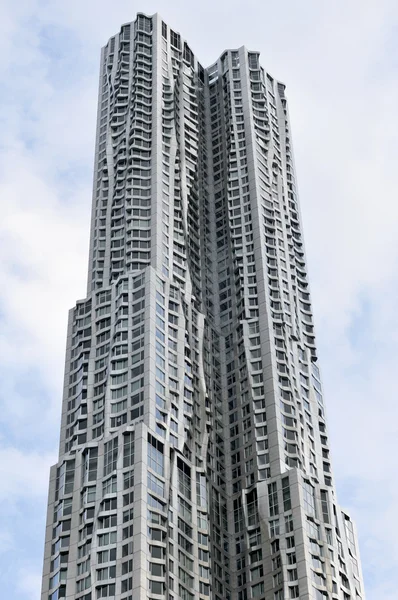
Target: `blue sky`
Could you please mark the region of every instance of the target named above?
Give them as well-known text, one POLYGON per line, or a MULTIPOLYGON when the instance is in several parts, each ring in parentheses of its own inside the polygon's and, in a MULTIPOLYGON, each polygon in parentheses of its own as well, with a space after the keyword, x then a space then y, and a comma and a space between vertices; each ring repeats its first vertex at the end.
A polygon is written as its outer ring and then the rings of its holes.
POLYGON ((6 600, 35 600, 39 597, 49 465, 56 461, 66 332, 67 310, 85 294, 99 56, 100 46, 139 10, 158 12, 185 37, 204 64, 211 64, 224 48, 245 45, 260 52, 263 66, 287 85, 319 349, 330 426, 335 472, 340 503, 350 511, 358 525, 368 600, 397 600, 395 570, 398 559, 398 484, 396 460, 398 409, 394 379, 398 356, 397 279, 398 247, 398 203, 396 199, 398 68, 398 5, 395 0, 276 1, 203 0, 192 4, 179 0, 135 2, 120 0, 68 0, 4 0, 0 5, 0 472, 0 584, 6 600))

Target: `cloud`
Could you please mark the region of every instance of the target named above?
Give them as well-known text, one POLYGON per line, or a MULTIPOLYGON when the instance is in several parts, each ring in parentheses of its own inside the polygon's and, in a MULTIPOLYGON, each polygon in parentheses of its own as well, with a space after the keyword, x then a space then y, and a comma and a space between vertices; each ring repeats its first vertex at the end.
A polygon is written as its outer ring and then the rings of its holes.
POLYGON ((10 550, 13 546, 13 541, 12 537, 9 533, 5 532, 0 532, 0 557, 3 553, 4 554, 10 550))
MULTIPOLYGON (((261 51, 262 65, 287 85, 311 283, 339 498, 357 520, 369 600, 391 599, 396 597, 393 573, 398 554, 397 529, 394 511, 398 498, 395 459, 398 411, 395 401, 393 378, 397 363, 398 320, 396 314, 398 245, 397 241, 398 205, 395 200, 395 178, 398 135, 396 113, 398 86, 396 79, 398 6, 391 0, 322 3, 309 0, 279 3, 235 0, 204 1, 188 7, 182 0, 165 2, 146 1, 145 13, 159 12, 175 29, 180 31, 205 65, 211 64, 224 48, 245 45, 261 51)), ((7 522, 0 524, 0 546, 12 567, 3 566, 4 594, 11 600, 39 595, 46 492, 49 466, 55 459, 58 432, 68 309, 85 294, 99 49, 122 23, 133 19, 135 8, 128 0, 113 3, 111 12, 106 1, 7 0, 0 5, 0 406, 0 459, 2 479, 0 498, 10 497, 7 522), (15 573, 28 573, 16 587, 15 573), (11 548, 25 548, 22 558, 11 548)))
POLYGON ((20 570, 18 580, 17 586, 18 592, 20 592, 26 600, 37 600, 38 596, 38 592, 41 588, 41 574, 34 571, 29 572, 25 566, 24 568, 20 570))
POLYGON ((88 243, 87 237, 90 189, 86 182, 77 181, 72 191, 69 183, 61 188, 66 198, 60 198, 59 187, 39 171, 45 168, 39 159, 30 155, 28 151, 17 146, 6 154, 0 154, 3 175, 0 179, 0 191, 2 210, 0 229, 0 279, 3 283, 0 298, 0 395, 2 406, 0 423, 6 424, 9 431, 23 438, 41 435, 46 439, 46 429, 54 428, 52 438, 53 444, 58 427, 63 371, 64 345, 66 337, 67 312, 74 304, 78 296, 85 294, 85 269, 78 268, 87 255, 88 243), (42 414, 42 419, 33 428, 31 423, 37 420, 38 409, 42 414))
POLYGON ((48 490, 49 470, 49 464, 56 462, 56 453, 24 452, 19 449, 4 445, 4 440, 0 440, 0 478, 2 482, 0 489, 0 579, 2 583, 2 592, 6 598, 36 599, 39 595, 41 587, 42 553, 45 532, 44 509, 48 490))
POLYGON ((0 476, 2 483, 0 490, 0 504, 5 501, 15 501, 23 490, 24 500, 28 497, 35 498, 46 498, 49 476, 48 465, 56 462, 56 456, 55 452, 48 454, 41 454, 37 453, 25 454, 14 447, 0 448, 0 476))

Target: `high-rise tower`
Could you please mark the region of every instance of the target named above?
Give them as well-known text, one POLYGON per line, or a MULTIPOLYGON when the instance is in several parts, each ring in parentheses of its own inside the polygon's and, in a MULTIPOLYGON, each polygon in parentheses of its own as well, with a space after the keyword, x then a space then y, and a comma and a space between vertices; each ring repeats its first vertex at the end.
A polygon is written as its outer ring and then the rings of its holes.
POLYGON ((258 53, 243 48, 225 51, 214 65, 204 70, 180 35, 169 28, 159 17, 139 14, 136 21, 125 25, 102 49, 87 298, 77 302, 69 317, 59 461, 51 470, 45 551, 42 599, 187 600, 285 600, 365 600, 355 530, 351 519, 336 503, 317 357, 284 85, 276 81, 260 67, 258 53))

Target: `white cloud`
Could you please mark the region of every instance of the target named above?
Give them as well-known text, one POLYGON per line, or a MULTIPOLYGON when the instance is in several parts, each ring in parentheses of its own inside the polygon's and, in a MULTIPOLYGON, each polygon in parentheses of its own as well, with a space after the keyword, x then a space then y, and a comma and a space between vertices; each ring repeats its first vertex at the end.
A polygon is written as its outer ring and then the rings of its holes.
POLYGON ((8 532, 0 532, 0 555, 10 551, 13 548, 14 544, 13 539, 10 533, 8 532))
POLYGON ((20 592, 26 600, 37 600, 39 591, 41 588, 41 573, 33 570, 29 570, 29 567, 25 566, 20 569, 18 578, 17 585, 18 592, 20 592))
POLYGON ((29 453, 25 453, 15 448, 10 447, 0 448, 0 477, 2 484, 0 491, 0 503, 5 500, 14 502, 23 494, 24 499, 30 498, 46 497, 49 477, 49 465, 56 462, 56 456, 55 452, 49 454, 29 453))
MULTIPOLYGON (((185 37, 204 64, 209 64, 226 48, 245 44, 262 52, 262 64, 287 84, 314 302, 333 448, 335 471, 341 484, 340 500, 346 501, 357 520, 369 577, 368 600, 393 599, 389 571, 398 557, 397 527, 394 512, 398 494, 394 460, 398 410, 395 405, 393 377, 397 362, 398 319, 396 315, 398 246, 398 204, 395 200, 395 178, 398 135, 396 112, 398 89, 394 68, 398 52, 394 34, 398 19, 398 8, 394 0, 321 3, 291 0, 277 5, 271 2, 204 1, 188 7, 180 0, 166 2, 146 1, 146 13, 160 12, 185 37)), ((61 394, 67 311, 85 293, 99 48, 125 22, 133 19, 136 7, 126 0, 113 3, 103 0, 41 2, 37 0, 6 1, 0 5, 0 122, 2 137, 0 144, 0 373, 0 425, 6 423, 8 439, 1 439, 0 459, 3 489, 15 499, 45 496, 49 464, 55 460, 52 449, 56 441, 61 394), (15 443, 28 445, 16 451, 15 443)), ((28 576, 25 592, 10 590, 7 597, 25 597, 38 587, 38 574, 28 576)), ((35 551, 41 553, 41 538, 35 551)))

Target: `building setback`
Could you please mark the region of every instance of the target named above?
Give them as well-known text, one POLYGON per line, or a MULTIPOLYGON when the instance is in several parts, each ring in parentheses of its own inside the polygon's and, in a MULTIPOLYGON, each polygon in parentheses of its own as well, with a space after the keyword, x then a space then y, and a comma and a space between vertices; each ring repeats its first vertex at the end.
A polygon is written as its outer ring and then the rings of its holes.
POLYGON ((336 500, 317 356, 285 89, 259 65, 259 54, 243 48, 225 51, 213 66, 203 69, 185 41, 157 16, 138 15, 135 22, 124 25, 102 50, 101 61, 87 298, 78 302, 69 315, 59 460, 51 470, 41 600, 110 598, 116 600, 250 600, 365 600, 355 527, 336 500))

